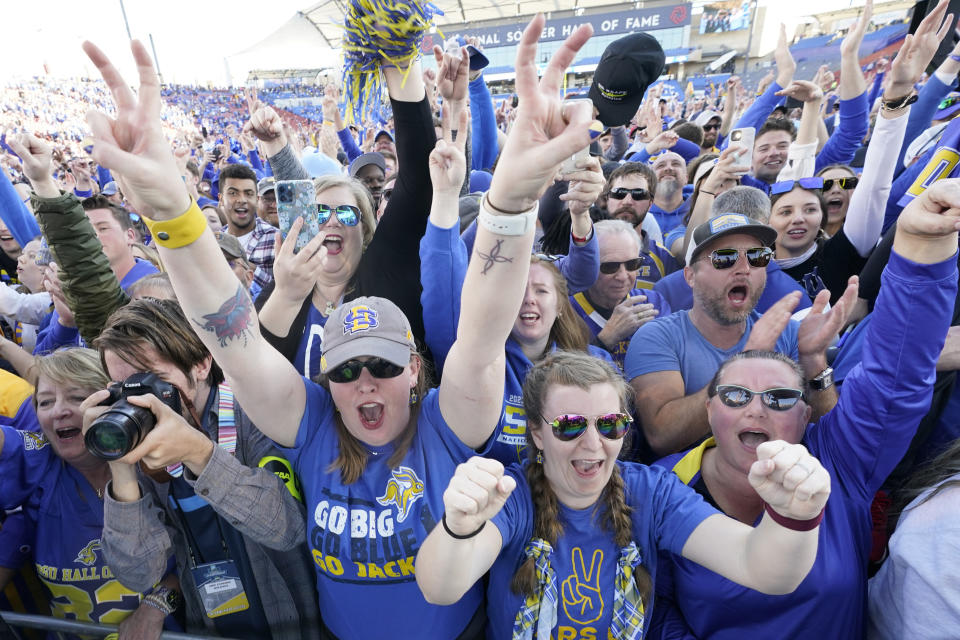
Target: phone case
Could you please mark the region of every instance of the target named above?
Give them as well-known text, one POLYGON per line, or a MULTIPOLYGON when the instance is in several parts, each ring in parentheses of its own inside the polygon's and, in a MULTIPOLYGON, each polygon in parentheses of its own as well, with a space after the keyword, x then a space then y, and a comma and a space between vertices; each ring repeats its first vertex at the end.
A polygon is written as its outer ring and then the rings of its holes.
POLYGON ((304 219, 304 223, 301 229, 293 252, 298 251, 319 234, 320 230, 316 211, 316 198, 314 186, 311 180, 289 180, 287 181, 277 181, 276 186, 279 225, 282 235, 286 238, 294 221, 299 217, 304 219))

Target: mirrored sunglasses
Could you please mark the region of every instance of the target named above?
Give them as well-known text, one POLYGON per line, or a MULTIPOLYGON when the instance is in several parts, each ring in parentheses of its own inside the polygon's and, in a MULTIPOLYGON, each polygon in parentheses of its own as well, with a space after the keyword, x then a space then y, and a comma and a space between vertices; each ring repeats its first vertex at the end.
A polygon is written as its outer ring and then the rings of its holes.
POLYGON ((340 223, 346 226, 356 226, 360 221, 360 209, 352 205, 339 205, 334 207, 324 204, 317 204, 318 222, 321 225, 326 223, 331 217, 335 213, 340 223))
POLYGON ((773 411, 786 411, 794 407, 801 399, 805 400, 803 390, 791 388, 774 388, 763 391, 754 391, 738 385, 717 385, 716 390, 717 396, 725 406, 733 408, 743 408, 751 402, 754 395, 759 395, 764 405, 773 411))
MULTIPOLYGON (((575 414, 563 414, 547 422, 552 428, 554 434, 560 441, 572 441, 583 435, 590 423, 590 419, 586 416, 575 414)), ((601 436, 611 440, 617 440, 623 438, 627 432, 632 419, 627 413, 611 413, 597 416, 594 420, 594 425, 601 436)))
POLYGON ((774 251, 768 247, 757 247, 743 250, 732 248, 717 249, 709 254, 713 267, 718 270, 728 269, 735 266, 742 252, 746 256, 748 263, 751 267, 758 268, 766 267, 774 255, 774 251))

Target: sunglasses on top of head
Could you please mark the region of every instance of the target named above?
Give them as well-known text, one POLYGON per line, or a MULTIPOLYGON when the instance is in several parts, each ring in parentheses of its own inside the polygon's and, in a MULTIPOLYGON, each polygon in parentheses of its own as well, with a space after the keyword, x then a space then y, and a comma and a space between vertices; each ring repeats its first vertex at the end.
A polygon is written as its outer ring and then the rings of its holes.
POLYGON ((855 188, 860 180, 856 177, 844 177, 846 178, 830 179, 823 179, 823 191, 829 191, 836 183, 842 190, 851 190, 855 188))
POLYGON ((766 267, 769 263, 775 252, 768 247, 757 247, 742 250, 734 248, 725 248, 715 250, 708 255, 714 268, 718 270, 722 270, 732 268, 738 261, 741 253, 745 254, 749 267, 758 268, 766 267))
POLYGON ((938 110, 945 109, 954 105, 960 102, 960 96, 952 96, 944 99, 940 102, 938 106, 938 110))
POLYGON ((360 209, 352 205, 339 205, 334 207, 324 204, 317 204, 316 207, 318 215, 318 223, 321 225, 326 223, 331 217, 335 213, 340 223, 346 226, 356 226, 360 221, 360 209))
POLYGON ((795 180, 789 180, 773 183, 770 188, 770 196, 791 192, 796 185, 807 190, 820 189, 824 189, 824 179, 821 177, 808 177, 795 180))
MULTIPOLYGON (((550 421, 546 421, 551 427, 556 438, 562 441, 573 441, 583 435, 590 423, 590 419, 586 416, 575 414, 563 414, 550 421)), ((596 416, 594 420, 595 427, 600 435, 609 440, 619 440, 625 436, 633 419, 627 414, 617 412, 596 416)))
POLYGON ((751 402, 754 395, 759 395, 764 405, 773 411, 786 411, 794 407, 801 400, 805 400, 804 393, 801 389, 787 388, 774 388, 763 391, 754 391, 742 386, 729 384, 716 386, 716 393, 721 402, 727 407, 736 408, 743 408, 751 402))
POLYGON ((387 379, 399 376, 403 372, 404 367, 381 358, 374 357, 364 361, 356 359, 351 359, 332 368, 327 373, 327 378, 331 381, 337 383, 347 383, 356 381, 360 376, 365 367, 375 379, 387 379))
POLYGON ((649 191, 645 189, 637 189, 617 188, 611 190, 608 195, 611 198, 618 200, 624 200, 629 194, 634 201, 641 201, 650 199, 651 195, 649 191))

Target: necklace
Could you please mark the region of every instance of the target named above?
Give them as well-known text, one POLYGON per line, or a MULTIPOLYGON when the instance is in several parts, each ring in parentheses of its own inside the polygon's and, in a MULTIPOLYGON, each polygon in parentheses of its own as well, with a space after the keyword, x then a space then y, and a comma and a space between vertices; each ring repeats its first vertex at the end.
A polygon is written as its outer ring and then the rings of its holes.
POLYGON ((104 490, 100 488, 96 488, 95 490, 98 497, 98 498, 102 500, 104 496, 104 490))
POLYGON ((336 307, 335 303, 331 301, 327 301, 323 314, 325 316, 329 316, 332 314, 336 307))

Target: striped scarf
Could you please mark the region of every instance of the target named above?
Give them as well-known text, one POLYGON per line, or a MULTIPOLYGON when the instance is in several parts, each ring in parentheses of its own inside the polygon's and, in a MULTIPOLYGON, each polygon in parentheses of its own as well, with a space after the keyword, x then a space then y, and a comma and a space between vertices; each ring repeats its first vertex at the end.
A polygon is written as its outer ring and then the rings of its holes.
MULTIPOLYGON (((235 451, 237 442, 235 414, 234 409, 234 395, 228 383, 222 382, 219 386, 218 409, 218 445, 232 455, 235 451)), ((183 475, 183 464, 178 462, 167 467, 168 474, 175 478, 183 475)))
MULTIPOLYGON (((556 577, 549 558, 552 551, 551 544, 540 538, 534 538, 526 546, 525 555, 535 559, 535 570, 538 586, 536 591, 527 597, 516 616, 512 636, 513 640, 551 640, 551 631, 557 624, 557 610, 558 602, 556 577)), ((633 577, 635 569, 642 559, 635 542, 632 542, 621 550, 616 572, 613 616, 610 630, 613 637, 619 640, 639 640, 643 634, 645 609, 633 577)))

